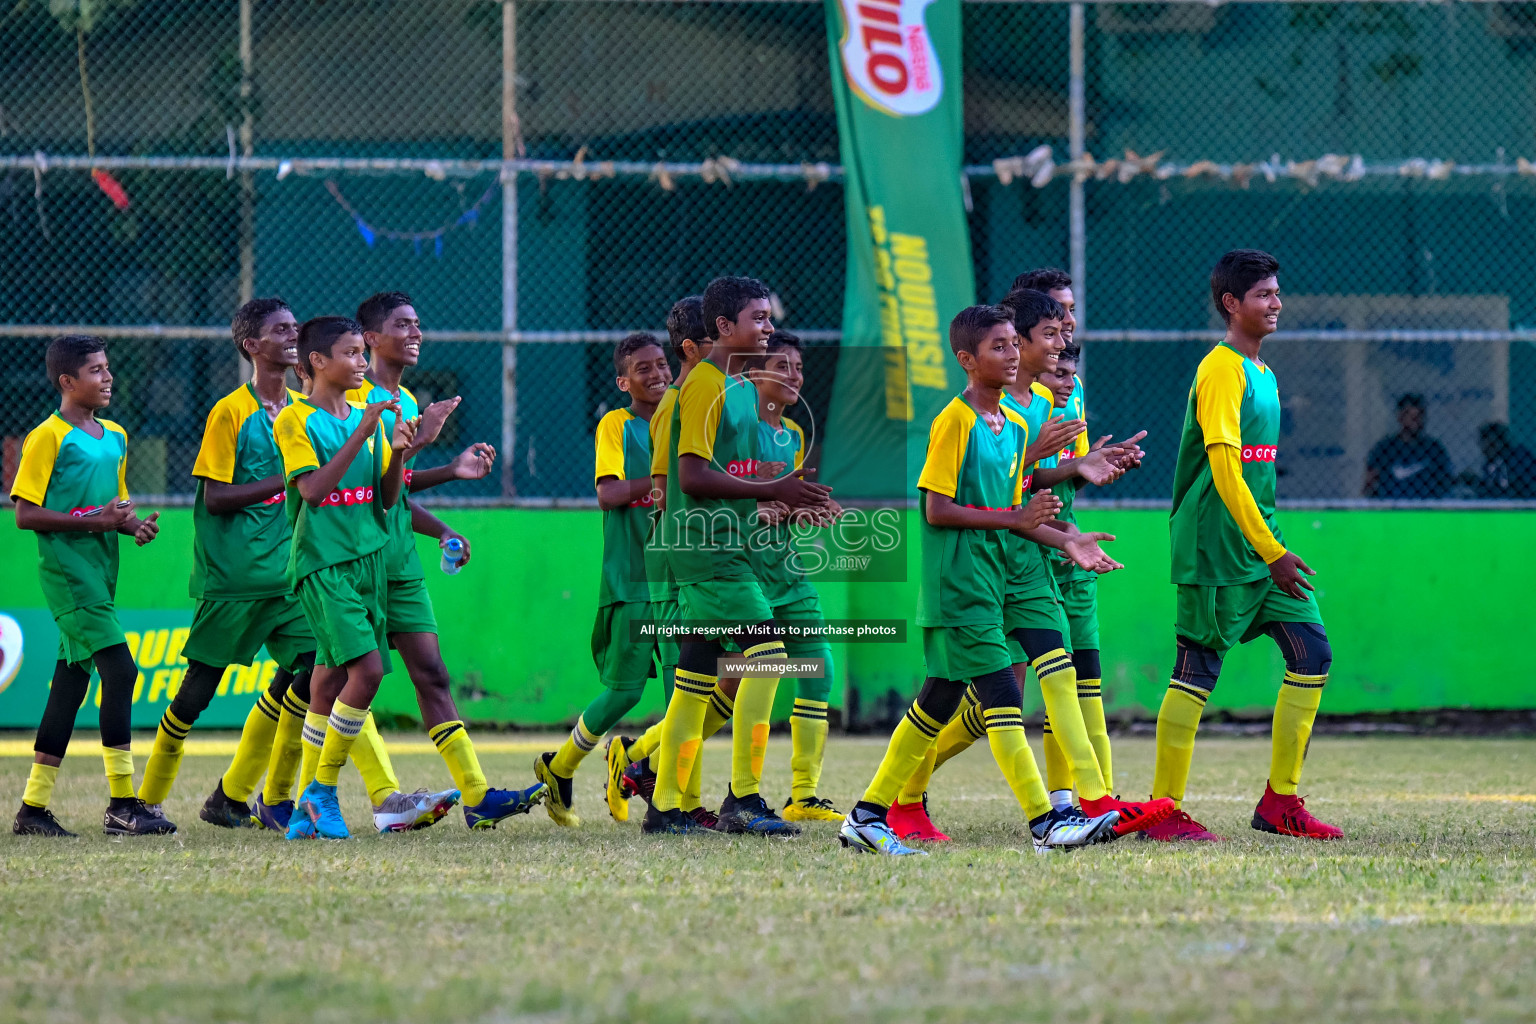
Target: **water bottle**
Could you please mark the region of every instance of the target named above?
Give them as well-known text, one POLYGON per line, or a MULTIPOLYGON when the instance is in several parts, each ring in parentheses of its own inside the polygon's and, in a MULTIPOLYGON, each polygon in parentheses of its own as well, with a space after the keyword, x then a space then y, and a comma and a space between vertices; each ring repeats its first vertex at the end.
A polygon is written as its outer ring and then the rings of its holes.
POLYGON ((443 553, 441 568, 445 574, 454 575, 459 573, 462 567, 459 563, 463 559, 464 547, 463 540, 457 537, 451 537, 443 547, 443 553))

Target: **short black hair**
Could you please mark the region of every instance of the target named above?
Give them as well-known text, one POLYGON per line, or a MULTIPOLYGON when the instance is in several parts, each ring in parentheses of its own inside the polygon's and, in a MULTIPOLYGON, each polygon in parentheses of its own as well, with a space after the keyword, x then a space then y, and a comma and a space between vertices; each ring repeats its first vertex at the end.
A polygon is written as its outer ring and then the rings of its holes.
POLYGON ((1398 411, 1402 410, 1409 407, 1415 407, 1422 411, 1427 408, 1426 401, 1423 395, 1418 393, 1405 393, 1399 397, 1396 403, 1396 407, 1398 411))
POLYGON ((1012 321, 1021 338, 1027 337, 1030 331, 1043 320, 1062 320, 1065 316, 1065 310, 1061 303, 1041 291, 1026 288, 1010 292, 1002 305, 1011 315, 1012 321))
POLYGON ((349 333, 363 334, 363 327, 359 321, 341 315, 326 315, 310 319, 301 325, 298 332, 299 359, 308 374, 313 378, 312 354, 320 353, 329 357, 338 338, 349 333))
POLYGON ((250 362, 251 358, 243 346, 244 341, 259 338, 266 318, 279 311, 292 309, 284 298, 275 296, 253 299, 241 305, 232 318, 231 327, 232 338, 241 357, 250 362))
POLYGON ((739 276, 727 276, 714 279, 708 284, 702 296, 702 315, 709 340, 718 340, 718 318, 722 316, 733 322, 742 310, 754 300, 766 300, 771 298, 772 293, 765 283, 754 278, 739 276))
POLYGON ((769 338, 767 344, 767 351, 771 353, 787 349, 792 349, 803 354, 803 344, 801 338, 791 331, 784 329, 777 329, 769 338))
POLYGON ((1081 352, 1081 345, 1074 341, 1070 341, 1065 344, 1063 349, 1058 355, 1058 361, 1065 360, 1075 362, 1079 359, 1081 352))
POLYGON ((623 377, 628 373, 627 360, 637 351, 648 346, 654 346, 661 347, 661 343, 657 336, 649 332, 642 331, 628 334, 616 344, 613 355, 613 361, 616 374, 623 377))
POLYGON ((1067 272, 1058 268, 1046 267, 1024 272, 1018 275, 1011 284, 1010 292, 1028 289, 1047 293, 1054 290, 1072 288, 1072 279, 1067 272))
POLYGON ((1223 305, 1222 296, 1230 293, 1240 301, 1255 284, 1278 273, 1281 265, 1274 256, 1261 250, 1249 249, 1238 249, 1227 252, 1218 260, 1211 274, 1211 291, 1213 304, 1225 323, 1230 321, 1230 316, 1223 305))
POLYGON ((670 350, 681 361, 683 357, 682 342, 686 340, 702 341, 708 337, 703 314, 703 301, 701 295, 689 295, 675 302, 669 311, 666 320, 670 350))
POLYGON ((991 330, 998 325, 1010 322, 1011 318, 1009 311, 999 306, 982 304, 968 307, 960 311, 952 320, 949 327, 949 339, 952 350, 957 356, 964 351, 974 354, 978 346, 991 330))
POLYGON ((96 353, 106 351, 103 338, 87 335, 65 335, 54 339, 46 350, 46 366, 50 381, 54 387, 62 393, 59 378, 64 375, 77 376, 82 366, 96 353))
POLYGON ((363 330, 374 332, 382 330, 385 320, 394 309, 407 305, 414 306, 414 302, 409 295, 401 291, 378 292, 364 300, 357 308, 356 321, 363 325, 363 330))

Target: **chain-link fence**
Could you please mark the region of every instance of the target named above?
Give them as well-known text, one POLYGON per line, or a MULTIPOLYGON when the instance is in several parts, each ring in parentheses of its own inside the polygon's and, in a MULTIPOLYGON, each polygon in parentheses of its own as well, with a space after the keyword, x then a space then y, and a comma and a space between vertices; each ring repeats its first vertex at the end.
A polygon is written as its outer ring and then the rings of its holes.
MULTIPOLYGON (((406 381, 422 395, 465 395, 444 445, 500 439, 505 473, 453 493, 526 502, 590 499, 592 426, 615 403, 608 348, 626 329, 659 327, 670 304, 722 272, 755 274, 777 290, 786 323, 813 338, 806 400, 826 423, 844 284, 844 220, 823 11, 818 3, 625 0, 15 0, 0 16, 0 382, 7 472, 23 435, 53 402, 39 357, 46 338, 67 325, 107 332, 120 387, 113 414, 131 431, 136 491, 184 496, 205 410, 239 374, 226 324, 243 296, 284 294, 300 317, 348 310, 377 289, 409 290, 430 333, 420 366, 406 381)), ((1215 325, 1205 282, 1216 255, 1238 245, 1268 248, 1282 259, 1288 339, 1268 346, 1286 404, 1280 459, 1282 499, 1313 501, 1536 498, 1536 408, 1536 103, 1536 3, 1086 4, 1078 37, 1069 3, 966 3, 964 11, 966 174, 978 292, 996 300, 1023 268, 1078 265, 1092 431, 1150 430, 1147 468, 1116 486, 1121 499, 1166 500, 1188 384, 1215 325)))

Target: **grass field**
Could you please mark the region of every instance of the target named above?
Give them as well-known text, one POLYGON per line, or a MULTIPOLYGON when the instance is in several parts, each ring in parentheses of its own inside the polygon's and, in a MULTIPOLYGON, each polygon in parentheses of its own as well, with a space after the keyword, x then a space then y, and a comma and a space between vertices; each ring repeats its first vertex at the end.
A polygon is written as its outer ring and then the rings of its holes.
MULTIPOLYGON (((1498 1020, 1536 1017, 1536 741, 1318 737, 1308 763, 1309 806, 1347 831, 1348 839, 1328 846, 1259 835, 1247 823, 1267 767, 1268 739, 1204 739, 1197 754, 1189 808, 1231 842, 1179 849, 1130 840, 1075 855, 1034 855, 1013 802, 982 746, 942 769, 932 790, 934 816, 956 839, 929 858, 896 861, 851 855, 837 848, 830 823, 790 843, 733 838, 651 839, 609 821, 600 798, 601 762, 591 759, 577 780, 581 830, 558 830, 541 811, 489 833, 467 833, 458 812, 426 833, 288 845, 271 834, 220 832, 196 820, 196 809, 228 757, 189 756, 168 810, 184 831, 172 840, 109 841, 99 830, 104 784, 94 755, 66 760, 54 809, 83 839, 66 843, 0 837, 0 1019, 28 1021, 571 1020, 1099 1020, 1498 1020)), ((845 807, 871 774, 884 740, 833 739, 823 789, 845 807)), ((491 780, 525 780, 538 738, 521 735, 482 757, 491 780)), ((1123 792, 1142 791, 1151 775, 1151 741, 1120 739, 1115 763, 1123 792)), ((440 760, 425 752, 394 758, 405 787, 447 784, 440 760)), ((0 757, 0 792, 18 801, 28 761, 0 757)), ((788 742, 774 740, 768 791, 781 797, 787 785, 788 742)), ((361 788, 348 770, 343 802, 355 830, 367 822, 361 788)), ((729 746, 711 743, 706 768, 717 799, 729 746)))

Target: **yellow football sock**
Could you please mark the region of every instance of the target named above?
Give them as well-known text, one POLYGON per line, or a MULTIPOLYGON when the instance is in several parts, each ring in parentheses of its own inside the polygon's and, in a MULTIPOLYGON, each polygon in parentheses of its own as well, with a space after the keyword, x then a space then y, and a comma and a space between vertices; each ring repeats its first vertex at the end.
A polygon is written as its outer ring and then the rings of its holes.
POLYGON ((1052 791, 1072 790, 1073 786, 1071 766, 1055 737, 1048 714, 1043 725, 1043 747, 1045 763, 1045 773, 1048 789, 1052 791))
POLYGON ((658 762, 655 766, 657 777, 652 803, 660 811, 680 808, 683 782, 691 776, 702 745, 702 728, 712 694, 718 682, 717 677, 680 668, 676 672, 672 697, 662 723, 658 762))
POLYGON ((920 803, 934 772, 943 763, 967 749, 987 732, 981 716, 980 704, 973 687, 968 685, 959 711, 941 730, 935 741, 905 784, 897 800, 904 804, 920 803))
MULTIPOLYGON (((733 721, 732 748, 731 791, 738 798, 759 793, 769 734, 772 708, 780 677, 776 675, 745 675, 737 692, 733 721)), ((784 661, 788 655, 781 640, 746 647, 743 654, 751 662, 784 661)))
POLYGON ((239 802, 248 803, 270 762, 273 746, 281 721, 282 714, 281 707, 267 692, 262 692, 249 712, 242 729, 236 752, 223 778, 222 786, 226 795, 239 802))
MULTIPOLYGON (((731 719, 734 712, 734 698, 726 694, 717 682, 706 711, 700 741, 706 741, 720 730, 731 719)), ((680 810, 690 812, 702 806, 702 753, 694 759, 692 770, 687 780, 681 786, 680 810)))
POLYGON ((1300 675, 1287 670, 1278 696, 1272 724, 1272 758, 1268 784, 1276 794, 1295 795, 1298 790, 1300 775, 1327 675, 1314 676, 1300 675))
POLYGON ((792 748, 791 761, 791 799, 804 800, 816 797, 823 763, 826 742, 829 731, 828 714, 828 702, 797 698, 794 703, 790 719, 792 748))
POLYGON ((301 736, 301 767, 297 785, 298 791, 301 795, 310 783, 315 780, 320 755, 324 742, 329 717, 307 710, 301 736))
POLYGON ((578 721, 564 742, 551 760, 548 767, 552 773, 566 779, 573 778, 579 764, 595 747, 602 738, 602 734, 593 734, 586 726, 585 720, 579 716, 578 721))
MULTIPOLYGON (((371 713, 365 711, 362 725, 349 749, 350 757, 357 769, 367 790, 373 806, 377 807, 391 794, 399 790, 399 783, 387 750, 371 713)), ((337 701, 336 707, 344 707, 337 701)), ((336 717, 333 709, 332 721, 336 717)))
POLYGON ((874 777, 862 798, 863 802, 889 808, 899 795, 903 785, 912 775, 939 734, 942 724, 934 719, 914 702, 909 708, 893 732, 886 751, 874 777))
POLYGON ((103 746, 102 751, 110 798, 115 799, 134 798, 133 779, 133 759, 131 751, 111 747, 103 746))
POLYGON ((456 786, 460 791, 464 805, 468 807, 476 806, 484 800, 488 790, 488 786, 473 744, 462 721, 443 722, 429 730, 429 735, 446 764, 456 786))
POLYGON ((59 766, 42 764, 33 762, 23 796, 23 802, 36 808, 46 808, 49 804, 59 771, 59 766))
POLYGON ((169 795, 177 777, 186 739, 191 725, 183 722, 168 709, 162 715, 154 742, 139 788, 138 797, 148 804, 161 804, 169 795))
POLYGON ((1168 797, 1180 805, 1184 797, 1193 755, 1196 731, 1210 691, 1174 680, 1166 691, 1158 716, 1156 734, 1156 754, 1152 794, 1153 799, 1168 797))
POLYGON ((998 707, 983 711, 989 744, 996 762, 1025 813, 1027 821, 1049 812, 1051 805, 1032 752, 1026 740, 1022 711, 1019 707, 998 707))
MULTIPOLYGON (((1078 678, 1077 683, 1078 701, 1089 740, 1093 748, 1105 788, 1112 795, 1115 791, 1113 777, 1111 748, 1102 696, 1102 681, 1098 679, 1088 679, 1078 678)), ((1047 772, 1049 778, 1049 764, 1047 772)))
POLYGON ((302 732, 309 705, 294 695, 291 690, 283 696, 279 721, 269 754, 265 783, 263 789, 263 801, 269 806, 292 798, 294 781, 302 756, 302 732))
POLYGON ((644 760, 654 753, 659 746, 662 726, 662 722, 658 721, 647 729, 627 750, 631 763, 644 760))
MULTIPOLYGON (((315 778, 318 784, 335 787, 338 783, 340 769, 345 763, 371 717, 367 708, 352 708, 337 699, 329 717, 315 778)), ((370 798, 373 798, 374 788, 370 785, 370 798)), ((369 781, 365 774, 365 784, 369 781)), ((375 799, 374 806, 380 801, 375 799)))
POLYGON ((1081 800, 1097 800, 1107 795, 1101 771, 1083 719, 1082 711, 1077 699, 1076 671, 1070 656, 1060 647, 1033 660, 1032 665, 1039 682, 1054 736, 1072 769, 1072 779, 1081 800))

